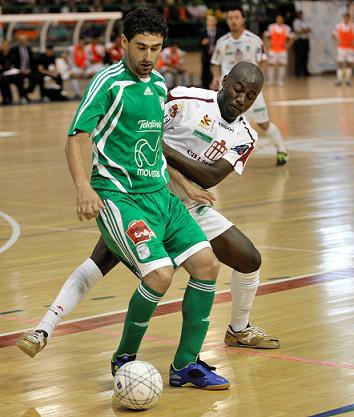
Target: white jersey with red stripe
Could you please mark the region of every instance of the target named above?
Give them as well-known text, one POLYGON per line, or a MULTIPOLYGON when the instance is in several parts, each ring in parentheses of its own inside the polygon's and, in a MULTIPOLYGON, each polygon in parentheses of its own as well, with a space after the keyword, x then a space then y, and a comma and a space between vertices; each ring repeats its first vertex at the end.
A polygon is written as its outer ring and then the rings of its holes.
MULTIPOLYGON (((234 122, 229 123, 222 118, 217 101, 217 92, 209 90, 191 87, 176 87, 169 94, 165 108, 164 129, 164 139, 167 144, 187 157, 195 160, 203 164, 212 164, 221 157, 229 162, 237 173, 241 175, 246 163, 258 140, 258 135, 250 126, 245 116, 241 114, 234 122)), ((180 197, 188 207, 191 203, 176 185, 172 184, 171 190, 180 197)))
POLYGON ((220 79, 222 80, 225 75, 229 73, 233 66, 239 62, 244 61, 250 62, 257 65, 262 61, 267 59, 262 41, 258 36, 247 30, 244 30, 241 36, 237 39, 234 38, 230 32, 220 38, 217 42, 215 46, 211 61, 212 64, 221 66, 221 75, 220 79))

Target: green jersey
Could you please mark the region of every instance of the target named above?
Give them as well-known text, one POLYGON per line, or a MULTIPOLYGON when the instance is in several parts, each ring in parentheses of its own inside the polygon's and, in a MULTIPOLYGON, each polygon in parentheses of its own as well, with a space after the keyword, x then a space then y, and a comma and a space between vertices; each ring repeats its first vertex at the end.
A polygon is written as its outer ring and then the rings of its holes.
POLYGON ((146 193, 156 191, 164 187, 169 180, 166 162, 162 152, 163 119, 167 90, 164 79, 157 71, 153 70, 149 79, 139 79, 131 72, 124 59, 118 63, 107 68, 97 74, 90 83, 78 108, 69 131, 69 136, 74 135, 79 131, 89 132, 93 142, 93 168, 91 182, 93 188, 97 190, 116 191, 127 193, 146 193))

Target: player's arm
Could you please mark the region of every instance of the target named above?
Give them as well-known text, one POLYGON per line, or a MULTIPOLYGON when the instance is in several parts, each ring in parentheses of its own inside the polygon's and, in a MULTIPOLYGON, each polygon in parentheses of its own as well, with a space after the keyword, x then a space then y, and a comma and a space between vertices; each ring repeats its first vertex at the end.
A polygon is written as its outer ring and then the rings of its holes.
POLYGON ((169 165, 168 166, 168 170, 170 178, 173 182, 179 185, 191 200, 200 203, 209 204, 213 205, 215 199, 214 195, 210 192, 201 188, 189 180, 177 170, 169 165))
POLYGON ((211 70, 213 78, 211 84, 210 83, 210 88, 217 91, 220 88, 221 84, 221 65, 211 64, 211 70))
POLYGON ((69 169, 75 185, 77 197, 77 213, 80 220, 81 221, 85 219, 89 220, 98 216, 100 208, 104 208, 105 207, 102 201, 96 192, 92 188, 90 184, 91 159, 92 149, 92 144, 89 134, 85 132, 80 132, 75 135, 68 137, 65 150, 69 169))
POLYGON ((293 44, 295 40, 295 37, 293 31, 292 33, 290 27, 289 26, 287 33, 287 46, 286 46, 289 51, 290 48, 293 44))
POLYGON ((233 166, 227 161, 221 158, 211 165, 202 164, 186 157, 166 144, 167 143, 163 143, 163 148, 164 154, 169 164, 176 169, 181 172, 188 178, 203 188, 209 188, 219 183, 229 174, 234 170, 233 166))
POLYGON ((219 41, 217 41, 211 58, 211 71, 213 78, 211 83, 210 88, 214 90, 219 90, 221 86, 221 70, 222 56, 223 54, 221 45, 219 41))

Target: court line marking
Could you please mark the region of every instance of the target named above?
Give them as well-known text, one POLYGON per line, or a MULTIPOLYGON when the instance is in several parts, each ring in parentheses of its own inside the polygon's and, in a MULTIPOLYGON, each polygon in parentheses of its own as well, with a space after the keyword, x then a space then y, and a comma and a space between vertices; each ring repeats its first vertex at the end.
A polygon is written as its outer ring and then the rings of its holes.
POLYGON ((19 134, 16 132, 12 132, 2 131, 4 132, 0 132, 0 138, 9 137, 17 136, 19 134))
POLYGON ((0 254, 4 252, 14 245, 18 239, 21 233, 21 229, 19 225, 12 217, 1 211, 0 212, 0 216, 4 218, 6 222, 8 222, 10 225, 12 229, 12 233, 10 238, 6 241, 6 243, 1 246, 0 247, 0 254))
POLYGON ((329 410, 318 414, 315 414, 308 417, 328 417, 342 414, 347 413, 351 411, 354 411, 354 403, 352 404, 351 404, 334 409, 329 410))
POLYGON ((275 101, 271 103, 274 106, 300 106, 317 105, 340 104, 350 103, 354 103, 354 98, 329 97, 323 97, 325 98, 305 99, 297 99, 289 100, 275 101))
MULTIPOLYGON (((324 282, 338 280, 352 277, 354 273, 354 269, 347 269, 345 270, 329 270, 325 272, 317 272, 310 275, 306 274, 293 277, 285 278, 260 283, 257 293, 257 296, 293 289, 324 282)), ((56 331, 56 335, 61 335, 71 333, 64 328, 73 328, 72 333, 80 332, 123 322, 127 309, 123 309, 97 315, 87 316, 77 319, 63 321, 58 327, 56 331), (80 328, 80 323, 84 323, 90 324, 89 328, 84 327, 80 328), (77 323, 77 329, 73 329, 77 323)), ((179 298, 160 302, 156 312, 157 316, 168 314, 179 311, 183 298, 179 298)), ((215 304, 231 301, 231 294, 230 289, 217 291, 215 294, 215 304)), ((25 319, 18 317, 0 316, 0 320, 9 321, 20 321, 24 323, 38 323, 38 319, 25 319)), ((4 347, 1 342, 1 339, 21 334, 33 328, 26 328, 10 332, 0 334, 0 348, 4 347)))

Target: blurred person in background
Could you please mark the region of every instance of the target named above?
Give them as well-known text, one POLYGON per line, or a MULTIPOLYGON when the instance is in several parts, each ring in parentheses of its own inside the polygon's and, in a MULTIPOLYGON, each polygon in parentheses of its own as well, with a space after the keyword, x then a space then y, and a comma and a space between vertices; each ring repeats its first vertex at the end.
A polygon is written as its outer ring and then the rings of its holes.
POLYGON ((89 77, 93 76, 105 67, 104 63, 105 51, 105 47, 99 43, 99 36, 96 34, 94 34, 91 39, 91 43, 85 47, 87 55, 87 63, 88 61, 87 69, 87 73, 89 77))
POLYGON ((12 104, 13 100, 11 89, 11 84, 13 84, 17 87, 21 103, 25 104, 28 100, 26 96, 21 77, 19 69, 15 68, 14 64, 11 58, 10 51, 10 44, 8 40, 3 40, 0 50, 0 87, 2 98, 2 104, 7 105, 12 104))
POLYGON ((10 49, 10 56, 15 69, 16 67, 20 72, 22 87, 28 79, 28 86, 25 90, 25 95, 24 97, 25 101, 29 101, 27 94, 32 93, 37 85, 36 81, 35 72, 35 63, 33 54, 32 50, 28 44, 28 40, 26 35, 19 35, 17 38, 17 45, 10 49))
POLYGON ((174 43, 169 46, 165 48, 161 51, 160 57, 156 65, 159 72, 164 76, 168 90, 178 85, 186 85, 186 71, 184 63, 184 58, 185 52, 180 49, 176 43, 174 43))
POLYGON ((105 63, 110 64, 108 65, 114 64, 120 61, 124 56, 124 50, 121 44, 121 38, 118 34, 118 36, 116 36, 113 42, 107 45, 106 50, 105 63))
POLYGON ((268 28, 264 35, 265 39, 267 40, 268 58, 268 82, 271 86, 275 80, 275 74, 277 71, 277 84, 280 86, 284 85, 284 81, 286 72, 286 68, 288 61, 288 50, 294 42, 294 37, 289 26, 284 23, 283 15, 276 15, 276 22, 268 26, 268 28))
POLYGON ((294 43, 295 67, 295 76, 299 77, 309 75, 307 67, 308 62, 309 46, 309 36, 311 29, 308 24, 304 21, 303 11, 299 11, 296 18, 293 23, 293 29, 296 36, 296 39, 294 43))
POLYGON ((62 78, 60 74, 56 65, 56 58, 54 52, 54 46, 49 44, 46 48, 45 52, 39 55, 36 61, 37 63, 37 70, 35 74, 36 78, 37 78, 40 89, 41 100, 44 102, 50 101, 51 98, 53 98, 52 93, 53 90, 60 92, 62 90, 63 82, 62 78))
POLYGON ((187 11, 188 13, 191 17, 192 18, 196 20, 204 20, 208 12, 208 7, 204 4, 203 0, 191 0, 187 5, 187 11))
POLYGON ((340 86, 344 82, 349 86, 351 85, 352 71, 352 65, 354 61, 354 26, 349 13, 345 13, 341 22, 336 25, 336 30, 332 32, 333 37, 337 43, 337 80, 335 84, 336 86, 340 86))
POLYGON ((202 29, 201 34, 201 38, 200 42, 201 46, 201 51, 202 73, 201 78, 202 84, 202 88, 209 89, 212 79, 212 75, 210 65, 211 58, 213 53, 216 42, 223 34, 222 30, 218 28, 217 24, 218 22, 216 17, 212 15, 208 15, 206 18, 206 26, 202 29))
MULTIPOLYGON (((226 13, 226 19, 230 32, 220 38, 216 44, 211 61, 212 66, 213 78, 211 88, 217 90, 221 88, 222 81, 234 65, 242 61, 252 62, 262 68, 267 59, 262 40, 255 34, 245 29, 245 16, 242 7, 234 7, 226 13)), ((288 160, 288 156, 282 136, 278 127, 270 120, 267 108, 262 91, 256 99, 254 103, 247 112, 246 116, 263 130, 271 140, 276 149, 277 153, 276 165, 279 166, 286 164, 288 160)))

